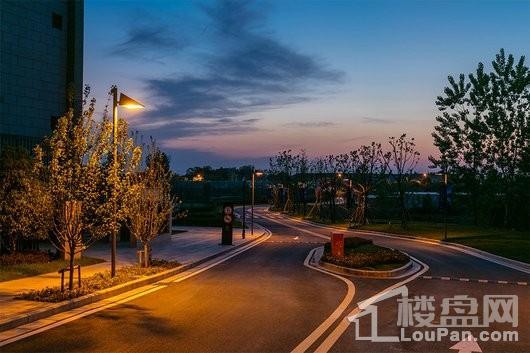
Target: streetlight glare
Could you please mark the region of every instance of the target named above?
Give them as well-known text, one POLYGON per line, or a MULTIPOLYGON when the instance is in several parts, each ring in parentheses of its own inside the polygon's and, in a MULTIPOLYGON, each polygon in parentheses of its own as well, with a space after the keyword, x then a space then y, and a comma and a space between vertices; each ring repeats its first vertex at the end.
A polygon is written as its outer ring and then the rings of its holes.
POLYGON ((121 92, 119 102, 118 104, 123 107, 129 109, 133 110, 144 109, 145 107, 144 105, 133 99, 122 93, 121 92))

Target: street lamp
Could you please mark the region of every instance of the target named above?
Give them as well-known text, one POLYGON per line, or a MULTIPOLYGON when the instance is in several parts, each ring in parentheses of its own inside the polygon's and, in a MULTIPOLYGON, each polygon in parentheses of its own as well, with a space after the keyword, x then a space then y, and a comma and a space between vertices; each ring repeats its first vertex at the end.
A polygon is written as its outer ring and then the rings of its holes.
POLYGON ((448 175, 446 171, 445 171, 443 175, 444 177, 444 240, 447 241, 447 221, 448 201, 448 175))
MULTIPOLYGON (((111 89, 111 93, 113 97, 113 134, 112 132, 113 140, 113 172, 114 178, 113 189, 113 193, 117 192, 115 184, 118 176, 117 163, 117 146, 118 112, 118 106, 122 106, 127 109, 135 110, 144 108, 144 105, 122 93, 120 95, 118 100, 118 91, 117 86, 113 85, 111 89)), ((116 201, 116 197, 113 197, 113 218, 114 226, 112 230, 111 262, 111 277, 114 277, 116 273, 116 238, 117 240, 116 219, 117 208, 116 201)))
POLYGON ((243 190, 242 188, 243 196, 243 200, 242 227, 242 239, 245 239, 246 233, 246 208, 246 185, 247 181, 245 175, 243 178, 243 190))
POLYGON ((254 223, 254 212, 255 194, 255 177, 259 177, 263 175, 263 172, 259 171, 255 171, 253 168, 252 177, 252 195, 251 214, 251 235, 253 235, 254 223))

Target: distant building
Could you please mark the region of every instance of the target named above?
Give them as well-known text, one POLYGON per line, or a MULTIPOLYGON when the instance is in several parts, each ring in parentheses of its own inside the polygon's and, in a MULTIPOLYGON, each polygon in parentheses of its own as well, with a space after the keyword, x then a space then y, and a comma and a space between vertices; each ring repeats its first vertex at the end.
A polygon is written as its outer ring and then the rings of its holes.
POLYGON ((74 94, 76 105, 79 109, 83 82, 83 34, 84 4, 83 0, 0 0, 0 149, 6 145, 20 145, 30 149, 52 130, 58 118, 64 114, 68 106, 67 90, 74 94))

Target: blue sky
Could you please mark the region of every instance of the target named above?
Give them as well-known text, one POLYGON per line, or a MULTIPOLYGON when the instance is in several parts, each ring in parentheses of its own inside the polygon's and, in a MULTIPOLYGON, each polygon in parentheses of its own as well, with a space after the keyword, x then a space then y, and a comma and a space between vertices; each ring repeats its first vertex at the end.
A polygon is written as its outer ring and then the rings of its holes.
POLYGON ((346 152, 372 140, 384 142, 389 136, 405 133, 416 138, 422 154, 421 168, 425 168, 428 155, 435 153, 430 136, 436 114, 435 99, 442 91, 449 74, 470 73, 481 60, 488 65, 501 47, 517 56, 529 54, 530 45, 530 1, 405 1, 346 1, 302 0, 261 1, 111 1, 85 0, 85 83, 90 84, 101 111, 105 106, 108 88, 115 83, 121 90, 145 103, 147 110, 122 113, 135 129, 145 136, 153 136, 170 155, 173 169, 179 171, 197 165, 229 166, 252 162, 264 167, 269 156, 282 149, 306 149, 310 155, 346 152))

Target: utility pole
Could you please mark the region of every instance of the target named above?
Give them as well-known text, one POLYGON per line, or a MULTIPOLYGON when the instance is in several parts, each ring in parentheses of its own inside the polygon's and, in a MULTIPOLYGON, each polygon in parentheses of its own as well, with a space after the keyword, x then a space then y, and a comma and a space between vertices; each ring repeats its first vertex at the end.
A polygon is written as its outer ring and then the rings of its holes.
POLYGON ((117 136, 118 114, 118 91, 116 86, 113 86, 111 90, 113 97, 113 163, 113 167, 112 165, 114 181, 112 186, 113 198, 113 223, 111 239, 111 277, 115 277, 116 273, 116 261, 117 233, 116 214, 117 210, 116 199, 116 187, 115 183, 117 182, 117 136))
POLYGON ((243 177, 243 193, 242 191, 243 197, 243 205, 242 224, 242 239, 245 239, 246 233, 245 235, 246 229, 246 177, 243 177))
POLYGON ((448 176, 446 171, 444 174, 444 240, 447 241, 447 220, 448 202, 448 176))
POLYGON ((251 235, 253 235, 254 225, 254 211, 255 193, 255 171, 253 166, 252 173, 252 183, 251 181, 252 186, 251 211, 251 235))

